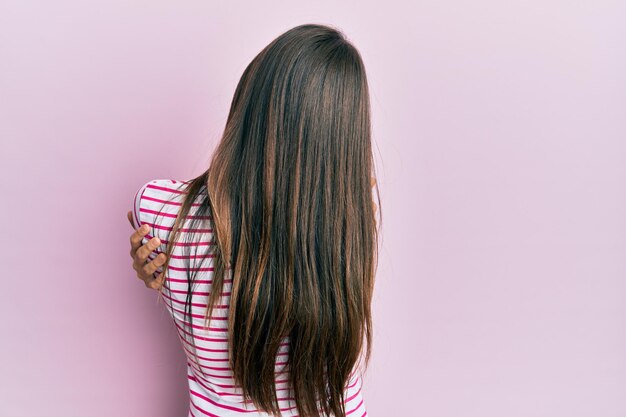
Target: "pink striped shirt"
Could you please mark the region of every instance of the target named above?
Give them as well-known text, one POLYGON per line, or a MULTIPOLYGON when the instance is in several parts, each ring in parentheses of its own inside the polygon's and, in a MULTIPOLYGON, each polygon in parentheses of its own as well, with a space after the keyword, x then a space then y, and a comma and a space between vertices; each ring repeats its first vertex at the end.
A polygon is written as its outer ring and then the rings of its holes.
MULTIPOLYGON (((260 411, 250 402, 244 402, 240 389, 233 379, 229 363, 227 332, 227 321, 231 287, 231 281, 227 278, 218 305, 214 310, 209 329, 204 329, 204 319, 208 297, 211 288, 212 270, 211 263, 206 261, 200 268, 200 262, 188 258, 183 250, 184 242, 190 237, 185 234, 193 232, 198 246, 209 245, 212 237, 210 223, 200 229, 188 229, 190 220, 186 219, 180 237, 172 255, 168 274, 161 297, 171 315, 184 351, 187 357, 187 369, 190 401, 188 417, 212 416, 217 417, 235 416, 270 417, 268 413, 260 411), (192 299, 191 322, 198 360, 194 358, 191 332, 187 330, 189 326, 185 326, 184 313, 187 288, 187 261, 191 261, 191 267, 197 269, 196 282, 192 299), (199 232, 203 238, 197 240, 199 232)), ((155 179, 144 184, 135 194, 133 212, 135 225, 149 224, 152 230, 143 240, 143 244, 156 235, 161 241, 161 245, 149 256, 152 260, 160 253, 165 251, 169 234, 181 205, 183 196, 180 190, 186 182, 169 179, 155 179)), ((288 337, 282 344, 276 359, 276 389, 282 416, 297 416, 293 392, 288 383, 288 373, 283 369, 288 357, 288 337)), ((351 417, 365 417, 367 413, 362 395, 362 377, 356 370, 350 379, 344 398, 347 415, 351 417)), ((196 205, 192 207, 188 216, 193 216, 196 205)), ((207 253, 200 248, 199 253, 207 253)))

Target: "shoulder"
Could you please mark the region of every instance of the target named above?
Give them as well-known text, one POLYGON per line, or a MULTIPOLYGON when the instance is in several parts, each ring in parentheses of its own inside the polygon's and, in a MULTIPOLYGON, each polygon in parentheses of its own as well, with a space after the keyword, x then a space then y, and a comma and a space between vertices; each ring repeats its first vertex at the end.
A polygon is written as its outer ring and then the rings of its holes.
POLYGON ((144 240, 146 241, 153 237, 159 237, 164 244, 167 240, 168 232, 173 224, 183 201, 183 191, 188 181, 183 181, 172 179, 153 179, 139 186, 135 193, 133 204, 133 220, 137 228, 144 224, 148 224, 151 228, 151 232, 144 240))
POLYGON ((146 192, 150 194, 157 194, 162 196, 172 194, 180 194, 183 187, 189 181, 183 181, 172 179, 152 179, 142 185, 139 189, 136 194, 137 198, 141 198, 146 192))
POLYGON ((157 209, 166 206, 179 206, 182 199, 183 189, 187 182, 173 179, 154 179, 142 184, 135 193, 134 200, 134 207, 133 214, 135 223, 138 227, 145 223, 146 218, 143 214, 147 213, 151 210, 157 209))

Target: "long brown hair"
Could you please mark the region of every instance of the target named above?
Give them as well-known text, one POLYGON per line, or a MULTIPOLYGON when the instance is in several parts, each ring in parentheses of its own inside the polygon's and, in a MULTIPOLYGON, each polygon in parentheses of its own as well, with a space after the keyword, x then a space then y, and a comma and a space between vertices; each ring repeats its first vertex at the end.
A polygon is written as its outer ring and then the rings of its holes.
MULTIPOLYGON (((371 353, 372 331, 371 304, 378 253, 378 228, 371 181, 375 176, 371 142, 370 101, 364 65, 359 52, 338 29, 324 25, 304 24, 283 33, 262 50, 246 68, 236 88, 223 135, 207 170, 184 186, 184 201, 168 240, 166 272, 174 246, 187 219, 191 221, 185 230, 200 228, 211 218, 213 245, 203 254, 199 245, 182 245, 195 252, 193 259, 213 259, 213 279, 205 318, 207 327, 215 305, 219 302, 225 281, 231 273, 232 287, 228 320, 229 357, 234 379, 241 386, 244 397, 266 412, 280 415, 275 388, 275 359, 283 338, 289 336, 288 374, 300 417, 325 415, 346 416, 343 395, 352 372, 360 364, 367 367, 371 353), (198 208, 189 216, 191 205, 198 208)), ((197 268, 188 268, 188 289, 185 311, 191 319, 191 299, 197 268)), ((380 198, 376 186, 376 195, 380 209, 380 198)))

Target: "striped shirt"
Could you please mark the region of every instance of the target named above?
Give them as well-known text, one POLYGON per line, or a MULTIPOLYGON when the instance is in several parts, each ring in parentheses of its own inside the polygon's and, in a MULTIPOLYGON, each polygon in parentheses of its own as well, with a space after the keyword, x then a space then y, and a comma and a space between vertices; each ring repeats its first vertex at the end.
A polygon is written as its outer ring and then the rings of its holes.
MULTIPOLYGON (((188 224, 199 204, 194 202, 182 227, 180 235, 170 259, 169 269, 160 297, 171 315, 187 360, 187 373, 190 399, 188 417, 224 417, 229 416, 270 417, 268 413, 260 411, 249 401, 244 401, 241 389, 234 381, 229 363, 227 331, 227 321, 232 281, 226 277, 221 298, 214 309, 209 329, 204 328, 208 297, 211 288, 212 270, 210 259, 201 265, 181 247, 191 240, 193 245, 206 246, 211 245, 212 235, 209 217, 202 228, 190 229, 188 224), (187 275, 187 261, 197 272, 191 303, 191 323, 185 323, 185 303, 188 286, 187 275), (187 330, 193 325, 193 335, 187 330), (194 342, 197 355, 197 361, 194 355, 194 342), (195 236, 184 236, 192 232, 195 236)), ((169 235, 183 200, 182 188, 186 182, 169 179, 155 179, 144 184, 135 194, 133 209, 134 224, 138 227, 144 224, 150 225, 152 231, 143 238, 142 245, 155 236, 162 242, 150 255, 150 260, 165 251, 169 235)), ((275 363, 277 396, 282 416, 297 416, 293 390, 289 387, 287 371, 283 370, 288 358, 288 337, 281 344, 275 363)), ((367 413, 361 392, 362 377, 356 370, 351 376, 344 397, 347 415, 351 417, 365 417, 367 413)), ((201 247, 197 253, 207 253, 201 247)))

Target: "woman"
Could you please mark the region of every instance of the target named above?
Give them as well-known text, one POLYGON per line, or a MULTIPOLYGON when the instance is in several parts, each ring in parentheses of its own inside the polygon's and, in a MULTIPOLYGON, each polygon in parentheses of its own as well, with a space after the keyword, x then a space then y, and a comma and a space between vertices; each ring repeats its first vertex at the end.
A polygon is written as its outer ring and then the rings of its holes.
POLYGON ((137 274, 150 288, 157 289, 173 318, 187 358, 190 399, 189 416, 367 416, 361 392, 361 365, 368 366, 372 336, 371 303, 377 259, 378 230, 373 202, 374 168, 371 147, 370 108, 367 80, 361 56, 341 32, 328 26, 308 24, 293 28, 272 41, 248 64, 237 86, 223 135, 206 172, 188 181, 158 179, 147 182, 137 192, 129 220, 140 229, 131 236, 131 254, 137 274))

